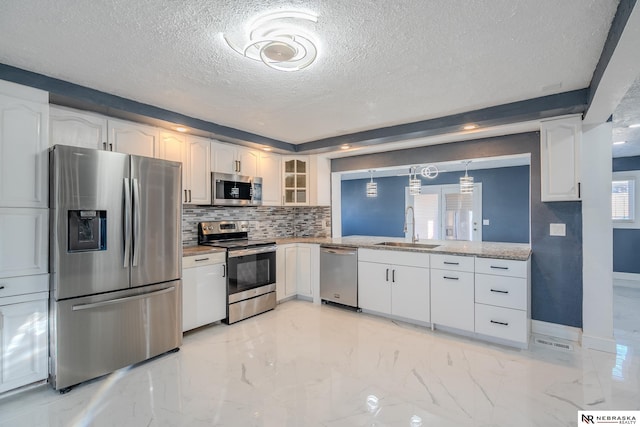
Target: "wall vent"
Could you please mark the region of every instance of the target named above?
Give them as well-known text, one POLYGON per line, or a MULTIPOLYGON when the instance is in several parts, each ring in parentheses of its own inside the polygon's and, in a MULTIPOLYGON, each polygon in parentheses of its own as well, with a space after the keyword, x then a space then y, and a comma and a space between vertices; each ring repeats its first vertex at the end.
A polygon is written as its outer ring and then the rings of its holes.
POLYGON ((573 351, 573 347, 571 344, 560 342, 553 341, 548 339, 539 338, 535 338, 535 343, 553 348, 569 351, 573 351))

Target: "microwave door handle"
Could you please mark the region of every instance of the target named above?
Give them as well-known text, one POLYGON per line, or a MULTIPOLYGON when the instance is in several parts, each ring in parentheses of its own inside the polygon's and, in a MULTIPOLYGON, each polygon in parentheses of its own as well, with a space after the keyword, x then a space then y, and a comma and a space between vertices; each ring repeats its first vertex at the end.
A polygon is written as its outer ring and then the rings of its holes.
POLYGON ((133 250, 133 259, 132 266, 136 267, 138 266, 140 247, 141 220, 140 205, 139 186, 138 179, 133 178, 133 183, 133 250))
POLYGON ((123 267, 127 269, 130 261, 131 239, 131 226, 132 228, 131 220, 131 198, 130 187, 128 178, 124 178, 124 210, 123 214, 124 218, 124 227, 123 231, 124 235, 124 258, 123 267))

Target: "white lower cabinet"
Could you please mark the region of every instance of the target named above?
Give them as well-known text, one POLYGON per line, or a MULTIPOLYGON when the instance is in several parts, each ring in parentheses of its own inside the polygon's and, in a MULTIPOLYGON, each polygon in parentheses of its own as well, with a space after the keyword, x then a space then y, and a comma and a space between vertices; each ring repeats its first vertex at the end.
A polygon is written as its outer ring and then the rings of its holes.
POLYGON ((487 336, 515 342, 526 347, 528 343, 530 328, 530 261, 523 261, 482 258, 476 258, 475 263, 475 332, 487 336))
POLYGON ((276 290, 277 300, 279 301, 296 296, 311 300, 319 296, 319 244, 294 243, 290 244, 278 245, 276 253, 276 290))
POLYGON ((429 255, 416 253, 365 249, 359 249, 358 254, 358 306, 364 310, 400 317, 411 320, 430 323, 430 302, 429 255))
POLYGON ((183 305, 183 332, 226 318, 227 303, 226 298, 226 265, 225 252, 183 257, 183 293, 182 297, 183 305))
MULTIPOLYGON (((48 292, 41 292, 32 294, 0 298, 0 393, 46 379, 48 375, 47 363, 48 357, 48 292)), ((43 275, 45 284, 47 275, 43 275)), ((3 282, 0 278, 0 287, 3 282)))
POLYGON ((474 257, 469 257, 438 254, 432 254, 431 259, 431 293, 432 307, 431 320, 432 324, 445 326, 472 332, 474 331, 474 257))

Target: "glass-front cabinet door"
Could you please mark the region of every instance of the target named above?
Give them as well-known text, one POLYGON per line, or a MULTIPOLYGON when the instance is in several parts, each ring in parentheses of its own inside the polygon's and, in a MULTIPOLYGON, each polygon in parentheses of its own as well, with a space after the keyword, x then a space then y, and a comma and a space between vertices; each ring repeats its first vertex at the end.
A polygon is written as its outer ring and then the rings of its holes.
POLYGON ((285 205, 309 205, 309 164, 308 157, 296 157, 294 158, 283 158, 284 178, 284 187, 283 196, 285 205))

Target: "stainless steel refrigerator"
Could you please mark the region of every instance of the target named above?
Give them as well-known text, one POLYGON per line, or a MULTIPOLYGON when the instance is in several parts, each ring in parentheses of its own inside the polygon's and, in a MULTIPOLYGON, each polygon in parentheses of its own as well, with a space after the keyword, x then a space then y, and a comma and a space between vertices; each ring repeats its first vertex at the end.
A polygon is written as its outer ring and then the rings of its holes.
POLYGON ((75 147, 56 145, 50 150, 50 227, 50 382, 57 391, 178 348, 182 342, 181 279, 181 164, 157 159, 75 147))
POLYGON ((473 240, 473 231, 474 227, 473 220, 473 194, 449 193, 445 195, 445 240, 462 240, 469 241, 473 240))

